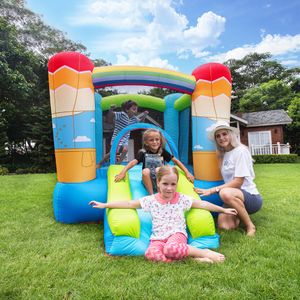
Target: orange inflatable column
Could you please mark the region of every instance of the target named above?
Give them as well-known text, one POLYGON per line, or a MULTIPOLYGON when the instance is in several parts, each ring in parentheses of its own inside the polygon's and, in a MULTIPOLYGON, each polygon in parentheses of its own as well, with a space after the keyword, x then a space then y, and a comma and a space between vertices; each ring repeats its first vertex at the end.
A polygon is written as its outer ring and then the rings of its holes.
POLYGON ((195 176, 197 180, 218 181, 222 179, 219 169, 215 152, 216 147, 214 143, 208 139, 206 129, 219 120, 224 120, 229 122, 230 118, 231 98, 231 75, 229 69, 224 65, 216 63, 208 63, 195 69, 192 74, 196 80, 196 87, 194 92, 192 95, 192 134, 193 156, 193 163, 195 176))
POLYGON ((92 73, 94 66, 92 62, 85 56, 79 53, 73 52, 64 52, 54 55, 49 61, 48 68, 50 96, 54 142, 58 182, 83 182, 91 180, 96 177, 95 151, 95 121, 94 88, 92 82, 92 73))

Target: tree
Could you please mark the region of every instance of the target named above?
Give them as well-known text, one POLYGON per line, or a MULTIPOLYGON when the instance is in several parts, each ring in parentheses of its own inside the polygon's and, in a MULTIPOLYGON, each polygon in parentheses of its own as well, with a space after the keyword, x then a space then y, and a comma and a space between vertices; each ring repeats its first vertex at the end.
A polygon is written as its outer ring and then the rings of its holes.
POLYGON ((277 109, 282 109, 287 110, 290 103, 294 96, 294 94, 289 86, 282 81, 276 80, 271 80, 271 81, 264 83, 259 86, 249 89, 240 100, 239 110, 243 112, 248 112, 268 110, 277 109))
POLYGON ((25 1, 19 0, 2 0, 0 3, 0 16, 6 19, 9 24, 15 26, 19 42, 23 44, 27 49, 32 51, 36 54, 46 59, 58 52, 65 51, 78 51, 86 54, 86 47, 80 43, 76 43, 66 38, 66 34, 45 24, 42 20, 40 16, 25 8, 25 1))
POLYGON ((40 17, 24 7, 24 1, 18 0, 2 0, 0 6, 0 111, 5 110, 5 114, 1 114, 0 135, 1 146, 5 143, 5 149, 0 149, 1 154, 6 153, 11 165, 25 158, 28 162, 43 165, 53 165, 54 159, 48 82, 47 61, 50 56, 61 51, 75 51, 86 52, 86 47, 81 44, 72 41, 66 38, 65 34, 44 24, 40 17))
POLYGON ((31 52, 21 45, 17 39, 16 28, 8 24, 6 20, 0 17, 0 98, 0 109, 5 111, 4 117, 6 125, 2 129, 4 130, 8 140, 8 150, 11 157, 22 149, 26 149, 27 137, 24 130, 27 126, 27 120, 32 101, 36 93, 36 86, 39 80, 37 75, 34 70, 40 63, 39 59, 31 52))
POLYGON ((233 84, 232 82, 232 87, 234 94, 235 98, 232 104, 232 111, 236 113, 239 109, 239 101, 249 90, 259 86, 260 84, 268 82, 272 80, 277 80, 282 81, 287 84, 289 84, 295 80, 295 76, 300 73, 298 68, 291 69, 287 69, 277 62, 278 61, 271 60, 271 55, 268 53, 259 54, 257 53, 252 53, 247 55, 243 59, 239 60, 232 59, 225 62, 224 64, 230 68, 233 84))
POLYGON ((1 164, 1 163, 5 162, 6 154, 6 145, 8 141, 7 135, 6 132, 7 125, 6 121, 4 117, 5 112, 5 108, 0 111, 0 166, 1 164))
POLYGON ((111 63, 108 62, 103 59, 96 59, 92 60, 92 61, 95 67, 110 66, 111 66, 111 63))
POLYGON ((33 106, 30 113, 31 117, 30 127, 27 131, 31 139, 32 143, 31 145, 30 143, 32 160, 34 164, 39 166, 48 171, 55 171, 54 161, 55 163, 54 154, 54 149, 52 127, 52 122, 50 106, 45 104, 41 106, 33 106))
POLYGON ((298 93, 292 100, 288 108, 288 113, 291 118, 292 118, 293 122, 287 126, 286 137, 287 141, 291 144, 291 151, 300 155, 300 96, 298 93))
POLYGON ((175 92, 176 91, 165 88, 160 88, 156 87, 151 89, 148 91, 144 91, 138 93, 142 94, 149 95, 156 97, 161 98, 163 99, 166 96, 175 92))

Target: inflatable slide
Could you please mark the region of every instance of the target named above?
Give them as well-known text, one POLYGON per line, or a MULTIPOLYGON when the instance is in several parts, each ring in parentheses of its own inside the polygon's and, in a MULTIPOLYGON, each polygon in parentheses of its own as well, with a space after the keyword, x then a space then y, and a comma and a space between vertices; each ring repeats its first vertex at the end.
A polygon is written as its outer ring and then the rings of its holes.
MULTIPOLYGON (((104 239, 106 252, 111 255, 143 255, 148 247, 152 226, 150 214, 140 209, 107 209, 104 218, 104 239)), ((115 176, 122 170, 123 166, 117 165, 111 165, 108 169, 108 195, 107 202, 134 200, 147 195, 146 190, 141 181, 141 167, 137 166, 128 172, 124 181, 118 182, 114 182, 115 176)), ((188 243, 199 248, 218 248, 219 244, 219 237, 215 232, 215 227, 213 218, 209 211, 199 209, 191 209, 186 215, 188 230, 188 243)), ((178 192, 194 197, 196 199, 200 197, 193 191, 193 184, 188 181, 181 170, 178 168, 179 174, 178 192)))

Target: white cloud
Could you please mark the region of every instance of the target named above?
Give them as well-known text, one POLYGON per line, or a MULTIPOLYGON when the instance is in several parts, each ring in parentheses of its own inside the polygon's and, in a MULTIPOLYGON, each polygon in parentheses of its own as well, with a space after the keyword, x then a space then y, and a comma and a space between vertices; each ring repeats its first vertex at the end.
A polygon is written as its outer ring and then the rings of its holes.
POLYGON ((202 150, 203 148, 204 147, 200 145, 196 145, 192 148, 194 148, 194 150, 202 150))
POLYGON ((284 35, 284 36, 277 34, 273 35, 269 34, 262 37, 261 42, 255 45, 246 45, 231 50, 227 52, 212 56, 208 56, 205 60, 210 61, 223 62, 229 59, 242 59, 246 55, 253 52, 262 53, 268 52, 275 56, 282 55, 286 55, 290 53, 295 53, 300 51, 300 34, 294 35, 295 36, 289 35, 284 35))
POLYGON ((55 129, 56 127, 55 123, 52 123, 52 128, 55 129))
POLYGON ((89 142, 92 140, 86 136, 78 136, 72 141, 75 142, 89 142))
POLYGON ((117 55, 117 60, 116 65, 132 65, 149 66, 163 68, 177 71, 179 69, 175 66, 170 64, 166 59, 164 60, 157 56, 152 56, 150 53, 150 55, 138 53, 131 53, 126 56, 124 55, 117 55))
POLYGON ((70 19, 70 22, 75 25, 100 25, 105 27, 116 28, 119 30, 131 30, 141 26, 143 28, 146 24, 146 17, 143 13, 143 11, 139 9, 140 4, 134 3, 137 1, 131 0, 100 0, 91 0, 84 3, 80 4, 77 15, 70 19))
POLYGON ((214 47, 219 43, 219 39, 225 27, 225 18, 210 11, 198 17, 197 22, 194 26, 190 24, 186 16, 177 11, 175 8, 183 4, 179 1, 169 0, 145 0, 141 1, 131 0, 90 0, 85 4, 81 4, 78 11, 77 16, 72 18, 72 25, 99 25, 99 31, 98 42, 95 42, 93 52, 106 52, 114 55, 117 59, 117 64, 155 66, 170 69, 177 70, 177 67, 171 64, 165 57, 171 53, 178 53, 178 58, 187 59, 191 56, 198 58, 203 56, 203 50, 209 47, 214 47))
POLYGON ((91 118, 90 121, 91 123, 95 123, 95 118, 91 118))
POLYGON ((205 45, 209 45, 213 44, 218 43, 218 39, 224 30, 225 18, 217 15, 210 11, 210 12, 205 13, 197 19, 197 25, 188 29, 184 31, 184 35, 187 41, 190 40, 193 44, 204 43, 205 45))

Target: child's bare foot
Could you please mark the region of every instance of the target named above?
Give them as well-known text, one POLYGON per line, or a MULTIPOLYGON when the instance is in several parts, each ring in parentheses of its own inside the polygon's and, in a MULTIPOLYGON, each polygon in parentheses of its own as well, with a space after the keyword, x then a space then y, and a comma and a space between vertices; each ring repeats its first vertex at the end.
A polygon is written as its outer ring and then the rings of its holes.
POLYGON ((246 229, 246 235, 251 237, 255 236, 256 232, 256 228, 253 224, 253 227, 252 225, 247 228, 246 229))
POLYGON ((193 258, 195 261, 203 263, 214 263, 214 261, 210 259, 205 257, 206 258, 193 258))
POLYGON ((222 254, 208 249, 202 249, 207 253, 203 254, 205 255, 205 258, 207 258, 213 261, 214 262, 224 262, 225 258, 226 257, 222 254))

